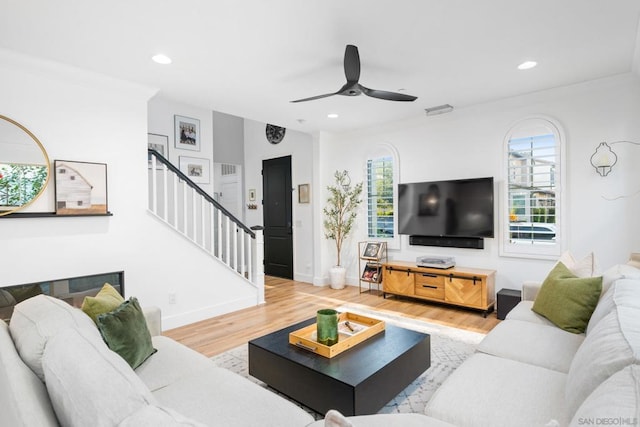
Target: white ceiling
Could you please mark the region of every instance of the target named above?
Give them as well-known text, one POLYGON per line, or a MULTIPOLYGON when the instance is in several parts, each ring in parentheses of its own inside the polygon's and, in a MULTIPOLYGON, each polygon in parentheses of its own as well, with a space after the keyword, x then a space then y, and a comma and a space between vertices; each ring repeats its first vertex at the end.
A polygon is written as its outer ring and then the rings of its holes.
POLYGON ((637 47, 640 4, 639 0, 299 0, 123 0, 101 1, 73 0, 0 0, 0 47, 102 73, 159 89, 160 96, 200 107, 309 132, 321 131, 340 132, 423 115, 425 108, 448 103, 458 108, 506 97, 631 71, 637 47), (361 83, 370 88, 404 92, 419 97, 415 102, 390 102, 367 97, 336 96, 294 105, 290 100, 337 91, 345 81, 342 65, 345 44, 357 44, 362 62, 361 83), (149 59, 156 53, 164 53, 174 60, 170 66, 157 65, 149 59), (527 71, 516 70, 517 64, 530 59, 538 61, 538 67, 527 71), (327 113, 339 113, 338 119, 327 119, 327 113))

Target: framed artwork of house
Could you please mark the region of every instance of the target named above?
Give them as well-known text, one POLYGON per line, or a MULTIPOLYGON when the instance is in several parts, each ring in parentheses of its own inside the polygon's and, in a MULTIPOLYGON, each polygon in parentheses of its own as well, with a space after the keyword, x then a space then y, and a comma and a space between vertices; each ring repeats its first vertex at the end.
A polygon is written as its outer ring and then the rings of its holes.
POLYGON ((180 149, 196 151, 200 151, 200 120, 177 115, 174 116, 175 138, 175 148, 180 149))
POLYGON ((54 160, 55 176, 55 202, 57 215, 99 215, 108 213, 107 192, 107 165, 102 163, 95 163, 60 160, 54 160))

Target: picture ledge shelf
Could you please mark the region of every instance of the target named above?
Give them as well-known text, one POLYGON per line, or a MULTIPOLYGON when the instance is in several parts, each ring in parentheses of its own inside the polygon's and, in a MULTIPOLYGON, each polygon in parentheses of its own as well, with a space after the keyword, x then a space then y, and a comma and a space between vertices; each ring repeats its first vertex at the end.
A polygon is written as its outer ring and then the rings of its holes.
POLYGON ((0 217, 0 219, 9 218, 50 218, 55 217, 59 218, 72 217, 96 217, 113 216, 113 212, 90 214, 70 214, 60 215, 53 212, 17 212, 9 214, 0 217))

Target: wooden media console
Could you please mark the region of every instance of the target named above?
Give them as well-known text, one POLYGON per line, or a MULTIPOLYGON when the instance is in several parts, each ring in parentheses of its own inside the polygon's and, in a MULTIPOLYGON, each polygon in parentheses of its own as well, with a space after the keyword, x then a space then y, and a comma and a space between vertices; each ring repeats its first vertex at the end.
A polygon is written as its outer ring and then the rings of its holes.
POLYGON ((384 263, 382 268, 383 294, 385 298, 389 294, 448 304, 481 310, 484 317, 495 308, 495 270, 460 267, 442 269, 417 266, 415 262, 395 261, 392 262, 384 263))

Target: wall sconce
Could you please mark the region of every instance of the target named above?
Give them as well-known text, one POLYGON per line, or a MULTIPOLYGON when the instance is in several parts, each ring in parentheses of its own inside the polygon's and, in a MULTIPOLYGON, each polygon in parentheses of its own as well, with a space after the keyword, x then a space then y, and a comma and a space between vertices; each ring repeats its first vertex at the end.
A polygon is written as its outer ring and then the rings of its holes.
POLYGON ((590 159, 591 164, 602 177, 607 176, 611 172, 612 168, 617 162, 617 155, 612 151, 610 146, 605 142, 601 142, 594 153, 590 159))
POLYGON ((351 179, 347 171, 345 170, 344 170, 339 180, 339 183, 343 188, 346 192, 351 184, 351 179))

